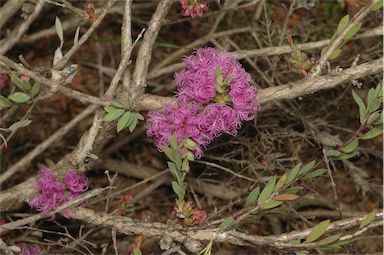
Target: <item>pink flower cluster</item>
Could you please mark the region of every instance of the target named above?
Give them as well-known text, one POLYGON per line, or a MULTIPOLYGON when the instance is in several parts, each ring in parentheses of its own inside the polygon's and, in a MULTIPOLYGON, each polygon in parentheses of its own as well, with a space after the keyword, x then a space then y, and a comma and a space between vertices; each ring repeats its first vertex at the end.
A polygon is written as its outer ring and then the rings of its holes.
POLYGON ((9 78, 5 75, 0 75, 0 90, 5 87, 6 83, 6 82, 8 79, 9 78))
POLYGON ((208 4, 203 0, 181 0, 179 1, 182 7, 182 15, 185 16, 190 16, 193 18, 197 17, 201 17, 203 14, 203 13, 208 11, 208 4))
POLYGON ((38 245, 32 244, 21 243, 16 245, 21 248, 21 253, 20 251, 19 255, 40 255, 42 252, 41 248, 38 245))
POLYGON ((40 170, 38 179, 36 183, 36 187, 40 192, 40 194, 29 201, 29 205, 33 208, 43 213, 47 213, 55 209, 63 203, 67 201, 71 200, 79 196, 83 192, 87 190, 89 185, 88 179, 84 176, 77 173, 75 170, 69 169, 66 173, 63 179, 63 182, 58 182, 56 177, 52 171, 48 168, 44 168, 40 170))
POLYGON ((178 87, 176 106, 167 106, 162 112, 149 112, 149 118, 146 125, 148 136, 154 138, 156 147, 161 151, 163 146, 168 144, 170 136, 175 134, 178 142, 181 146, 186 138, 192 139, 198 146, 194 152, 195 157, 200 157, 204 148, 215 138, 225 133, 235 135, 240 127, 242 122, 250 120, 254 118, 254 113, 259 110, 259 105, 256 99, 256 89, 251 83, 251 77, 234 57, 229 54, 221 52, 213 48, 200 48, 191 55, 184 58, 185 69, 175 74, 175 80, 178 87))

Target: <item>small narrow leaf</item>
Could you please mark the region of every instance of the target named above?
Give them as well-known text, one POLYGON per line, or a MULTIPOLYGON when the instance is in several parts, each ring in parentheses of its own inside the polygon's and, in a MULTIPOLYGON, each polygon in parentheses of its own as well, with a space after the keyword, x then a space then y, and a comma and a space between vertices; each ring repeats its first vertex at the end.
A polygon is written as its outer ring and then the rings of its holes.
POLYGON ((142 253, 140 249, 140 248, 137 247, 133 249, 132 254, 133 255, 142 255, 142 253))
POLYGON ((298 174, 301 168, 302 164, 301 162, 297 164, 294 168, 294 169, 289 172, 287 178, 286 183, 288 184, 292 182, 298 174))
POLYGON ((281 175, 281 177, 275 186, 274 189, 275 192, 279 191, 284 185, 286 183, 287 177, 288 176, 286 172, 282 177, 281 175))
POLYGON ((375 127, 364 134, 360 137, 361 139, 365 140, 374 138, 382 134, 383 130, 384 129, 380 126, 376 127, 375 127))
POLYGON ((13 101, 17 103, 22 103, 27 102, 30 98, 30 96, 22 92, 16 92, 12 94, 8 97, 8 98, 13 101))
POLYGON ((16 122, 9 127, 8 130, 12 131, 16 131, 17 129, 25 127, 29 125, 32 121, 28 119, 24 119, 26 120, 21 120, 16 122))
POLYGON ((175 159, 172 152, 171 148, 167 147, 169 146, 164 146, 163 145, 162 150, 171 161, 175 162, 175 159))
POLYGON ((350 153, 356 150, 356 149, 358 145, 358 139, 356 138, 354 139, 350 142, 341 148, 340 150, 345 153, 350 153))
POLYGON ((230 217, 225 218, 221 224, 220 223, 219 229, 226 229, 230 227, 234 224, 234 219, 231 215, 230 217))
POLYGON ((362 25, 361 21, 360 23, 358 23, 351 27, 349 31, 346 34, 344 38, 345 42, 346 41, 350 39, 357 34, 357 33, 360 29, 362 25))
POLYGON ((109 122, 113 121, 117 119, 122 115, 124 114, 125 110, 123 109, 114 108, 114 109, 104 116, 103 121, 108 122, 109 122))
POLYGON ((54 53, 53 65, 55 65, 63 58, 63 54, 62 53, 61 48, 57 48, 54 53))
POLYGON ((263 203, 269 198, 273 191, 276 181, 276 176, 273 176, 269 181, 261 192, 258 199, 258 203, 259 205, 263 203))
POLYGON ((248 196, 246 200, 245 206, 247 207, 255 204, 260 193, 260 187, 258 186, 252 190, 248 196))
POLYGON ((375 122, 379 119, 381 115, 380 111, 376 111, 378 112, 374 112, 368 117, 367 124, 369 125, 375 122))
POLYGON ((305 243, 308 243, 316 241, 319 238, 325 233, 327 229, 330 224, 330 220, 325 220, 316 225, 313 229, 308 236, 305 241, 305 243))
POLYGON ((136 112, 135 114, 138 120, 144 120, 144 118, 140 113, 136 112))
POLYGON ((286 194, 295 194, 299 192, 299 191, 303 189, 302 187, 296 186, 291 188, 290 188, 285 191, 286 194))
POLYGON ((289 201, 296 200, 300 197, 299 196, 292 194, 281 194, 274 196, 272 199, 276 201, 289 201))
POLYGON ((311 170, 312 170, 316 162, 314 159, 313 161, 311 161, 302 167, 299 174, 301 174, 299 175, 305 174, 311 170))
POLYGON ((186 183, 182 183, 180 184, 175 181, 172 181, 172 187, 175 193, 181 201, 184 198, 186 189, 186 183))
POLYGON ((75 33, 74 40, 74 44, 75 46, 78 42, 79 37, 80 27, 78 27, 75 33))
POLYGON ((21 63, 26 67, 30 69, 33 69, 31 67, 25 59, 23 55, 21 53, 18 57, 21 63))
POLYGON ((341 155, 342 153, 340 151, 336 150, 327 150, 325 153, 326 156, 331 157, 336 157, 341 155))
POLYGON ((115 107, 116 108, 125 108, 123 107, 125 106, 120 103, 116 101, 114 101, 114 103, 113 101, 111 105, 115 107))
POLYGON ((119 119, 117 123, 117 132, 119 132, 124 129, 127 125, 130 117, 131 117, 131 112, 128 111, 124 113, 119 119))
POLYGON ((17 72, 11 72, 10 75, 11 80, 13 84, 14 84, 20 89, 25 92, 29 91, 31 88, 31 86, 29 82, 24 80, 20 79, 16 73, 17 72))
POLYGON ((376 11, 383 7, 383 5, 384 1, 382 0, 378 0, 372 7, 372 11, 376 11))
POLYGON ((168 167, 173 176, 178 179, 179 177, 179 173, 175 163, 171 162, 172 161, 167 161, 168 167))
POLYGON ((132 123, 128 126, 130 127, 128 127, 130 132, 132 133, 136 127, 138 123, 138 119, 134 117, 132 123))
POLYGON ((60 49, 62 48, 64 41, 63 34, 63 30, 61 22, 59 18, 57 17, 56 16, 55 22, 55 26, 57 34, 60 40, 60 49))
POLYGON ((367 226, 368 225, 375 219, 376 215, 376 211, 374 209, 372 212, 365 216, 363 220, 362 220, 360 224, 359 229, 361 229, 367 226))
POLYGON ((179 147, 176 136, 174 135, 175 134, 171 135, 169 139, 169 143, 171 146, 171 148, 177 151, 179 151, 179 147))
POLYGON ((34 83, 31 89, 31 96, 34 97, 39 93, 40 89, 40 84, 38 83, 34 83))
POLYGON ((341 234, 336 234, 325 238, 319 241, 315 243, 320 246, 325 245, 326 245, 336 242, 341 236, 341 234))
POLYGON ((13 105, 12 102, 3 96, 0 95, 0 109, 6 108, 11 106, 13 105))
POLYGON ((354 152, 346 154, 343 154, 339 156, 334 158, 334 159, 339 160, 344 160, 352 158, 360 154, 359 153, 358 151, 354 151, 354 152))
POLYGON ((331 60, 333 60, 339 57, 342 51, 340 48, 338 48, 334 50, 331 54, 328 59, 331 60))
POLYGON ((303 180, 311 179, 322 175, 326 173, 327 171, 327 169, 318 169, 316 170, 312 172, 311 172, 304 177, 303 176, 303 180))
POLYGON ((362 125, 365 119, 366 114, 366 110, 367 110, 365 105, 363 101, 357 94, 353 89, 352 92, 353 97, 359 108, 360 118, 360 122, 362 125))
POLYGON ((337 29, 335 33, 336 36, 342 33, 344 29, 348 26, 350 19, 349 15, 347 15, 343 17, 340 21, 338 25, 337 29))
POLYGON ((278 206, 279 206, 285 202, 281 201, 270 200, 262 204, 260 204, 260 208, 264 209, 265 210, 274 208, 278 206))

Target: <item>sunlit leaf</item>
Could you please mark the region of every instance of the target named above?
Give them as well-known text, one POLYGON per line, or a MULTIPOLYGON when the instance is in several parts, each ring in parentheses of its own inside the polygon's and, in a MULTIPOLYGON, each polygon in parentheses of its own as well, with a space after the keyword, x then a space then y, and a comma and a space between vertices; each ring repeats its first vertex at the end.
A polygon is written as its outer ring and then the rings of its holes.
POLYGON ((336 36, 342 33, 344 29, 348 26, 350 19, 349 15, 347 15, 343 17, 340 21, 338 25, 337 29, 335 33, 336 36))
POLYGON ((301 162, 297 164, 288 174, 286 182, 288 184, 290 183, 295 179, 299 172, 301 168, 302 164, 301 162))
POLYGON ((360 224, 359 229, 361 229, 367 226, 375 219, 376 215, 376 211, 374 209, 372 212, 365 216, 363 220, 362 220, 360 224))
POLYGON ((127 125, 129 120, 132 116, 131 117, 131 112, 128 111, 124 113, 119 119, 117 123, 117 132, 119 132, 124 129, 127 125))
POLYGON ((279 180, 276 184, 274 188, 275 193, 276 192, 280 190, 284 185, 286 182, 288 174, 286 172, 279 180))
POLYGON ((18 103, 22 103, 27 102, 30 98, 30 96, 25 93, 21 92, 16 92, 12 94, 8 97, 8 98, 14 102, 18 103))
POLYGON ((359 108, 360 118, 360 122, 362 125, 364 121, 366 116, 366 112, 367 110, 365 105, 363 101, 357 94, 353 89, 352 92, 353 97, 359 108))
POLYGON ((314 227, 308 236, 305 241, 305 243, 308 243, 316 241, 319 238, 325 233, 327 229, 330 224, 330 220, 325 220, 321 222, 314 227))
POLYGON ((380 125, 379 127, 375 127, 370 130, 361 136, 360 139, 364 139, 365 140, 374 138, 382 134, 383 130, 383 129, 380 125))
POLYGON ((269 181, 261 192, 258 199, 258 203, 259 205, 263 203, 269 198, 273 191, 276 181, 276 176, 273 176, 269 181))
POLYGON ((234 219, 231 215, 230 217, 225 218, 221 224, 220 224, 219 228, 221 229, 225 229, 231 227, 234 223, 234 219))
POLYGON ((260 187, 258 186, 252 190, 249 194, 246 200, 245 206, 247 207, 255 204, 260 193, 260 187))
POLYGON ((109 122, 113 121, 117 119, 122 115, 124 114, 125 110, 123 109, 117 108, 115 108, 110 111, 104 116, 103 121, 108 122, 109 122))

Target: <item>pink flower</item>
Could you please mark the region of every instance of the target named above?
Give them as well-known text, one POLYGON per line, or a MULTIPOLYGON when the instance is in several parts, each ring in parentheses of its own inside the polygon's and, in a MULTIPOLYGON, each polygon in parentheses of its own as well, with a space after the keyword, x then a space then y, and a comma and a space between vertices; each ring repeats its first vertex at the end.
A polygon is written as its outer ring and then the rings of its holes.
POLYGON ((5 75, 0 75, 0 90, 5 87, 6 83, 6 82, 8 79, 9 78, 5 75))
POLYGON ((47 213, 52 211, 65 202, 73 199, 79 196, 80 194, 88 189, 88 179, 84 176, 77 174, 75 170, 68 170, 64 177, 64 183, 60 182, 57 182, 57 178, 51 170, 47 168, 44 168, 39 171, 39 176, 36 185, 37 188, 40 192, 40 194, 30 200, 29 203, 30 207, 35 209, 43 213, 47 213), (66 190, 67 188, 70 194, 66 195, 66 190))
POLYGON ((66 173, 63 180, 65 185, 67 189, 74 193, 81 193, 87 190, 89 185, 88 183, 88 179, 84 176, 79 174, 74 170, 71 169, 66 172, 66 173))
POLYGON ((20 255, 40 255, 42 251, 40 247, 38 245, 32 244, 21 243, 21 244, 16 245, 21 248, 21 253, 18 254, 20 255))
POLYGON ((203 0, 181 0, 179 1, 182 7, 182 15, 185 16, 190 16, 193 18, 197 17, 201 17, 203 14, 203 13, 208 11, 208 7, 207 3, 203 0))
POLYGON ((178 87, 177 98, 177 106, 166 106, 162 112, 149 112, 149 118, 147 122, 147 136, 154 138, 156 147, 161 151, 163 146, 169 144, 169 139, 172 134, 176 134, 177 141, 181 145, 186 138, 192 139, 197 144, 197 148, 194 152, 196 157, 200 157, 204 148, 215 138, 225 133, 232 135, 236 135, 238 130, 241 126, 242 121, 247 121, 254 118, 254 113, 259 110, 260 106, 256 99, 256 89, 251 82, 251 76, 244 70, 240 64, 232 55, 221 52, 213 48, 201 48, 196 50, 193 54, 184 58, 185 69, 175 74, 175 80, 178 87))

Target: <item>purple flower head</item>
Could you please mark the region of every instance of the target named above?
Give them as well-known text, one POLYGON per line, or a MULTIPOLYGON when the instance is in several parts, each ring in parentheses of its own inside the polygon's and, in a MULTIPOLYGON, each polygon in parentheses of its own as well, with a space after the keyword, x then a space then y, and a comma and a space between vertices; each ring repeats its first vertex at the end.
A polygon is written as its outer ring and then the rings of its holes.
POLYGON ((5 87, 6 83, 6 82, 8 79, 9 78, 5 75, 0 75, 0 90, 5 87))
POLYGON ((63 189, 62 191, 58 191, 52 192, 48 194, 41 194, 36 197, 35 197, 29 201, 29 203, 30 207, 35 209, 40 212, 45 213, 46 213, 50 212, 54 210, 59 206, 66 201, 66 198, 63 189))
POLYGON ((79 174, 74 170, 73 169, 69 169, 66 173, 63 179, 65 185, 67 189, 73 193, 81 193, 87 190, 89 185, 87 177, 84 176, 79 174))
POLYGON ((146 124, 147 132, 147 136, 154 138, 156 147, 161 151, 163 146, 169 144, 169 140, 172 135, 175 134, 178 143, 182 145, 186 138, 190 138, 198 145, 194 152, 196 156, 201 155, 201 146, 205 146, 210 139, 205 134, 200 131, 199 127, 198 108, 196 105, 184 103, 181 102, 179 106, 167 106, 162 112, 151 112, 148 114, 149 118, 146 124))
POLYGON ((20 251, 19 255, 40 255, 42 251, 40 247, 38 245, 32 244, 28 244, 23 243, 16 245, 19 246, 21 249, 21 253, 20 251))
POLYGON ((186 138, 190 138, 197 144, 197 148, 194 152, 195 156, 200 157, 204 148, 215 138, 225 133, 235 135, 241 126, 242 121, 247 121, 254 118, 254 113, 259 110, 259 105, 256 99, 256 89, 251 83, 251 76, 244 70, 240 64, 232 55, 219 51, 214 48, 201 48, 196 50, 193 54, 184 58, 185 69, 175 74, 175 80, 178 87, 177 98, 177 106, 166 106, 162 112, 151 112, 148 114, 149 118, 147 122, 147 136, 154 138, 156 147, 161 151, 163 146, 168 144, 170 136, 175 133, 178 144, 182 144, 186 138))
POLYGON ((49 195, 51 193, 63 191, 65 189, 64 185, 56 181, 56 177, 51 170, 47 168, 44 168, 39 171, 39 175, 38 179, 36 183, 36 187, 44 194, 48 194, 49 195))
POLYGON ((193 18, 202 16, 204 12, 208 11, 208 7, 207 3, 203 0, 179 0, 179 1, 182 6, 182 15, 185 16, 190 16, 193 18))

